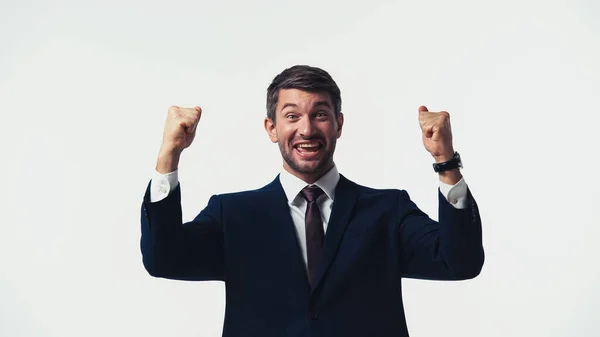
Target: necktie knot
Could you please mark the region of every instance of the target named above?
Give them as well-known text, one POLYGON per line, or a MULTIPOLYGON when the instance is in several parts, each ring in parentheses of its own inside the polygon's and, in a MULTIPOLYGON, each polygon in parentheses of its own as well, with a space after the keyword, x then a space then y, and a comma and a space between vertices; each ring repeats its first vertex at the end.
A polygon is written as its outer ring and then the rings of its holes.
POLYGON ((319 187, 314 185, 312 186, 306 186, 301 192, 302 196, 306 199, 308 203, 315 201, 318 197, 324 193, 324 191, 319 187))

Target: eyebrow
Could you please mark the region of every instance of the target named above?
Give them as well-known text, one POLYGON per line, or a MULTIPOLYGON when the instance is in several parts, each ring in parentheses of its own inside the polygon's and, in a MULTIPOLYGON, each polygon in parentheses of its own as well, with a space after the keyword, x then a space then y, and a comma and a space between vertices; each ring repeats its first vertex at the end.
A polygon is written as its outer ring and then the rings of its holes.
MULTIPOLYGON (((324 106, 330 108, 332 108, 330 103, 327 101, 323 100, 321 101, 317 101, 314 105, 314 107, 324 106)), ((281 109, 283 111, 285 108, 290 107, 297 107, 297 105, 293 103, 285 103, 281 109)))
POLYGON ((314 106, 317 107, 321 106, 325 106, 329 108, 332 108, 329 102, 322 100, 324 101, 320 101, 316 102, 314 106))
POLYGON ((297 107, 297 105, 292 103, 285 103, 281 109, 283 111, 285 108, 290 107, 297 107))

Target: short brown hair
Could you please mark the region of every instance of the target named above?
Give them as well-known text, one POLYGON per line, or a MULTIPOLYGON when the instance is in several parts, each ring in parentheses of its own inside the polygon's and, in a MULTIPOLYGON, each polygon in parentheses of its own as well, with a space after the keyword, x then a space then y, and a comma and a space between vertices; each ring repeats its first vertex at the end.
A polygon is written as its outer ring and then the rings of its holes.
POLYGON ((339 88, 329 73, 322 69, 306 65, 296 65, 284 70, 274 78, 267 90, 267 99, 266 103, 267 115, 275 125, 276 108, 278 101, 279 89, 297 89, 315 93, 328 93, 332 101, 336 118, 341 114, 341 93, 339 88))

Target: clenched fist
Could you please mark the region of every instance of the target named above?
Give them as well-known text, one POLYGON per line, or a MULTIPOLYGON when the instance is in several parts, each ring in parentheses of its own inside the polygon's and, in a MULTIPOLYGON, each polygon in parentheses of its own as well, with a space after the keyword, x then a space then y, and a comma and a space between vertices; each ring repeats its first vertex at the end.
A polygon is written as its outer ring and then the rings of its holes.
POLYGON ((429 112, 425 106, 421 106, 419 109, 419 122, 422 132, 423 143, 426 148, 438 163, 449 160, 453 157, 454 151, 452 143, 452 134, 449 115, 447 111, 435 112, 429 112))
MULTIPOLYGON (((422 137, 424 146, 434 158, 436 163, 446 162, 454 157, 454 151, 452 141, 452 134, 449 115, 447 111, 435 112, 430 112, 424 105, 419 108, 419 122, 422 132, 422 137)), ((462 178, 462 173, 457 169, 439 172, 439 177, 441 181, 447 184, 453 185, 459 182, 462 178)))
POLYGON ((202 109, 198 106, 191 108, 184 108, 175 106, 171 106, 168 111, 163 134, 163 138, 156 169, 161 173, 168 173, 174 171, 177 167, 180 156, 184 149, 190 146, 195 137, 196 129, 202 113, 202 109))

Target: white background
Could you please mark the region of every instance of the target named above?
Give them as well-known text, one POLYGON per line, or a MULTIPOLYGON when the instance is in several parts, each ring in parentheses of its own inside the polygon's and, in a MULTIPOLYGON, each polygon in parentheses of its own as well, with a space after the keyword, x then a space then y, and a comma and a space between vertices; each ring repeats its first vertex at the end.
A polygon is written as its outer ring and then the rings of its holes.
POLYGON ((342 174, 364 185, 406 189, 421 208, 437 219, 437 178, 421 141, 416 109, 422 104, 451 113, 456 148, 463 156, 465 178, 481 207, 487 261, 480 277, 466 282, 404 281, 405 306, 411 336, 599 336, 600 298, 598 188, 598 96, 600 92, 600 4, 594 0, 564 1, 316 1, 178 1, 162 2, 2 0, 0 10, 1 211, 0 216, 0 336, 220 336, 224 309, 223 284, 171 281, 152 278, 143 269, 139 248, 141 199, 155 165, 168 106, 202 106, 204 110, 196 142, 184 153, 180 167, 185 221, 195 217, 212 194, 258 187, 272 180, 282 165, 276 145, 270 143, 263 128, 266 88, 274 76, 288 66, 305 63, 327 69, 341 86, 346 123, 335 159, 342 174))

